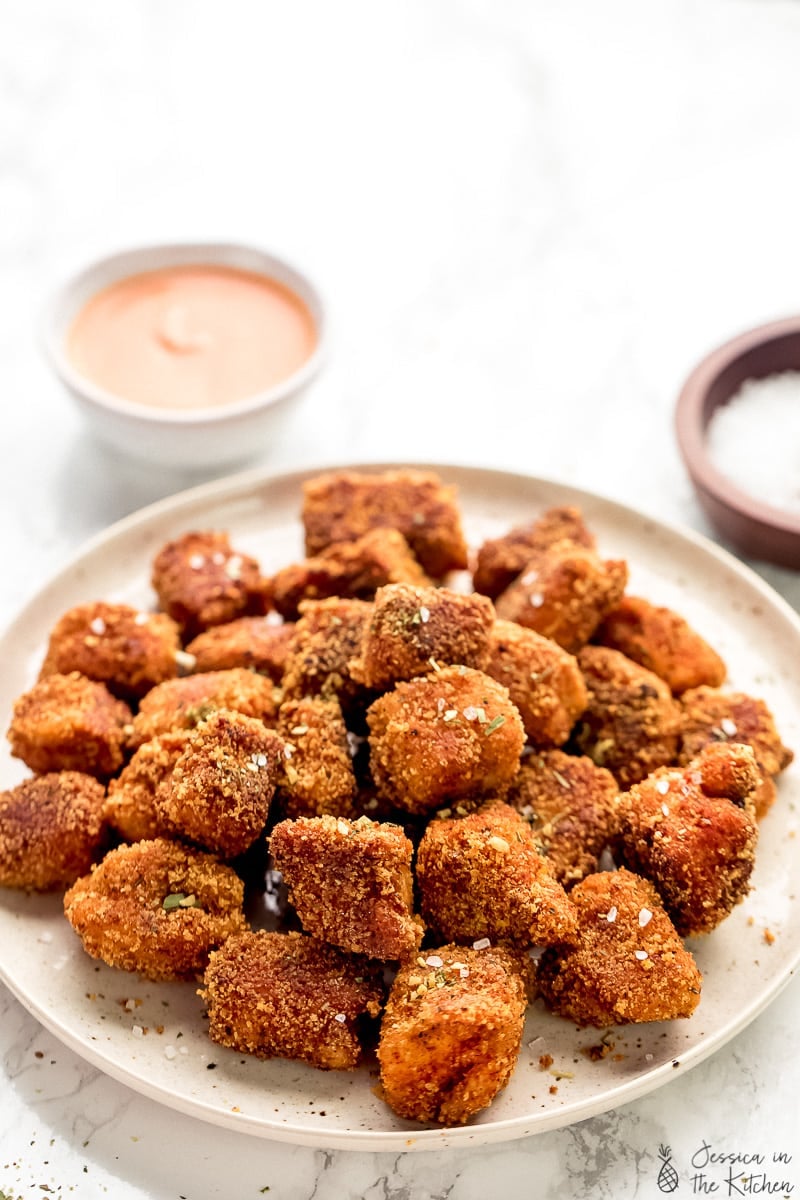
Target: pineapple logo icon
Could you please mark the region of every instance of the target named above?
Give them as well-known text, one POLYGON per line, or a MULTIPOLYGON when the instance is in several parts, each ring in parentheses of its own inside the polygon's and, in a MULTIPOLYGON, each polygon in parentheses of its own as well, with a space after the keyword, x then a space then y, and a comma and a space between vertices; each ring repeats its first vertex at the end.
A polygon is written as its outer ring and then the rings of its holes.
POLYGON ((657 1186, 662 1193, 672 1193, 676 1191, 679 1185, 679 1176, 671 1160, 671 1148, 660 1144, 658 1154, 661 1164, 657 1179, 657 1186))

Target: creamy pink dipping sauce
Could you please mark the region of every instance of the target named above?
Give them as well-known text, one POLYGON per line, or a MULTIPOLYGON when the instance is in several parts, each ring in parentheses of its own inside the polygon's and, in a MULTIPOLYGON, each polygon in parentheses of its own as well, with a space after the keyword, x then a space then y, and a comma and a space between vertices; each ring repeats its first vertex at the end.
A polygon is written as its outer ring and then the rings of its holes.
POLYGON ((232 268, 209 265, 180 265, 129 276, 96 293, 78 314, 67 334, 66 349, 74 369, 111 394, 146 406, 173 409, 207 408, 228 405, 255 395, 287 379, 311 357, 318 341, 314 318, 305 304, 293 291, 269 277, 232 268))

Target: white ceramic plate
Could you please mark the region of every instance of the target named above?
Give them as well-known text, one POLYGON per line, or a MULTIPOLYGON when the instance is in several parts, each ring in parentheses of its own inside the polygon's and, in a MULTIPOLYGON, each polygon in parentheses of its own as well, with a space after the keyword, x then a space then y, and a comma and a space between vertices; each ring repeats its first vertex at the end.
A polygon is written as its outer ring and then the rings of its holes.
MULTIPOLYGON (((534 1006, 529 1013, 520 1061, 509 1085, 491 1107, 465 1128, 441 1130, 398 1120, 375 1094, 375 1071, 325 1073, 290 1061, 261 1062, 214 1046, 206 1037, 202 1003, 191 984, 153 985, 88 959, 63 917, 58 897, 27 896, 0 890, 0 976, 32 1014, 75 1051, 112 1076, 157 1101, 204 1120, 252 1134, 316 1146, 395 1151, 491 1142, 520 1137, 581 1120, 650 1092, 712 1053, 753 1019, 782 988, 800 959, 800 914, 793 899, 800 868, 800 839, 794 837, 800 773, 795 765, 782 777, 778 802, 763 824, 753 892, 719 930, 692 946, 705 977, 702 1002, 691 1020, 613 1030, 614 1051, 595 1062, 584 1051, 600 1041, 600 1031, 580 1030, 534 1006), (539 1069, 544 1054, 554 1059, 550 1071, 539 1069)), ((729 686, 766 698, 786 743, 800 749, 800 619, 748 569, 709 543, 591 494, 539 480, 487 470, 434 465, 445 479, 458 485, 468 539, 474 545, 553 504, 579 504, 605 555, 627 557, 631 566, 630 590, 680 610, 721 651, 729 666, 729 686)), ((49 628, 67 607, 97 598, 152 605, 148 564, 164 540, 192 527, 229 529, 235 544, 255 554, 267 571, 301 556, 300 473, 274 478, 252 473, 189 491, 128 518, 97 538, 28 605, 0 642, 0 716, 6 726, 14 698, 34 682, 49 628)), ((25 767, 1 752, 0 785, 7 787, 25 777, 25 767)))

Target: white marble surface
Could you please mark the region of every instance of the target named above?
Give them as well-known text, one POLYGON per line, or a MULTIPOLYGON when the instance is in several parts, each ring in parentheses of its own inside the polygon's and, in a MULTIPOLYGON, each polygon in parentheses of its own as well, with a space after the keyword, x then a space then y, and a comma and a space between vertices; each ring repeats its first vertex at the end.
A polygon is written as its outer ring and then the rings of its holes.
MULTIPOLYGON (((324 379, 302 404, 283 414, 254 461, 273 468, 371 458, 451 460, 522 469, 584 486, 708 533, 682 470, 671 433, 675 391, 699 354, 741 328, 800 309, 799 4, 794 0, 509 2, 434 0, 376 5, 359 0, 280 3, 0 0, 0 381, 5 425, 0 445, 3 562, 0 614, 3 623, 83 540, 118 517, 193 480, 127 463, 91 442, 40 358, 35 323, 48 290, 63 273, 97 252, 153 238, 240 237, 300 258, 325 286, 332 308, 337 351, 324 379)), ((697 1155, 705 1141, 718 1153, 766 1155, 747 1185, 713 1164, 704 1175, 719 1197, 757 1188, 761 1171, 788 1196, 800 1191, 798 983, 794 980, 764 1015, 712 1058, 644 1100, 576 1127, 482 1150, 424 1155, 325 1154, 215 1130, 158 1107, 100 1074, 61 1046, 0 987, 0 1191, 13 1198, 51 1192, 124 1200, 251 1196, 476 1200, 485 1197, 657 1197, 658 1144, 670 1145, 682 1195, 699 1193, 697 1155)), ((800 607, 799 576, 761 568, 792 605, 800 607)))

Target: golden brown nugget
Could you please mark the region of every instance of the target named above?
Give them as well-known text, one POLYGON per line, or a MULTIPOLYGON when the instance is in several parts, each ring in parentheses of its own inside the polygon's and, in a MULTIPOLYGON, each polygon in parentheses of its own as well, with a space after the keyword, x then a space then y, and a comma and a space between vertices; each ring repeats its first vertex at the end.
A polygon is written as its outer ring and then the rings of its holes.
POLYGON ((364 630, 373 610, 371 602, 354 599, 333 598, 320 601, 303 601, 300 606, 300 617, 295 626, 295 635, 287 660, 283 681, 285 699, 298 699, 309 694, 325 699, 337 698, 346 710, 363 694, 364 688, 352 677, 349 665, 360 649, 364 630))
POLYGON ((207 964, 209 953, 229 937, 247 929, 243 913, 243 884, 234 871, 211 856, 159 837, 113 849, 91 873, 78 880, 64 896, 65 913, 88 954, 118 968, 135 972, 152 981, 199 978, 207 964))
POLYGON ((281 777, 284 746, 282 738, 258 719, 222 709, 211 715, 188 734, 185 746, 169 776, 156 791, 156 811, 168 828, 226 859, 243 854, 259 836, 265 825, 271 801, 281 777))
POLYGON ((575 916, 569 900, 548 861, 541 856, 529 825, 512 807, 495 802, 462 819, 431 820, 417 850, 416 872, 423 919, 445 940, 462 944, 486 937, 494 941, 507 941, 527 946, 569 941, 576 928, 575 916))
POLYGON ((413 555, 405 538, 398 530, 378 527, 352 542, 334 543, 318 554, 298 564, 292 564, 277 572, 268 582, 268 593, 275 610, 291 621, 298 615, 300 602, 305 599, 321 599, 333 597, 372 599, 378 588, 393 583, 428 584, 428 578, 413 555))
POLYGON ((371 773, 379 795, 411 813, 421 813, 467 797, 502 795, 516 774, 524 742, 523 724, 506 688, 483 673, 464 667, 446 667, 428 676, 401 683, 375 701, 368 710, 371 773))
POLYGON ((580 926, 579 939, 574 946, 548 948, 540 960, 538 982, 543 997, 555 1012, 579 1025, 598 1026, 689 1018, 700 1000, 702 977, 691 954, 685 949, 652 884, 624 869, 590 875, 575 887, 570 896, 577 909, 580 926))
POLYGON ((443 577, 448 571, 467 568, 467 552, 454 487, 445 485, 435 473, 407 470, 371 474, 344 471, 325 473, 305 483, 302 513, 307 555, 316 555, 333 543, 354 541, 372 529, 389 527, 399 530, 406 539, 413 553, 427 574, 435 578, 443 577))
POLYGON ((587 646, 577 654, 588 692, 588 703, 576 728, 574 740, 576 749, 613 773, 621 787, 627 787, 643 779, 658 767, 671 763, 677 754, 682 720, 681 710, 666 683, 653 673, 631 661, 618 651, 598 646, 587 646))
POLYGON ((678 932, 683 936, 709 933, 746 897, 753 868, 758 828, 750 798, 760 779, 752 750, 744 745, 708 746, 686 767, 659 770, 619 798, 619 832, 615 850, 619 861, 653 882, 678 932))
POLYGON ((570 653, 575 653, 589 641, 604 616, 619 603, 627 582, 627 564, 620 560, 602 561, 594 551, 565 539, 539 551, 527 563, 522 572, 496 600, 497 617, 520 624, 552 639, 570 653))
POLYGON ((203 673, 176 680, 167 681, 153 689, 143 698, 133 722, 131 744, 135 747, 166 733, 192 729, 213 712, 222 708, 256 718, 269 725, 275 725, 278 708, 278 693, 271 680, 252 671, 240 668, 203 673))
POLYGON ((384 960, 403 959, 417 948, 424 932, 421 920, 412 913, 411 843, 398 826, 377 823, 364 816, 355 821, 325 816, 283 821, 273 828, 269 845, 276 865, 289 889, 289 898, 307 932, 350 952, 384 960))
POLYGON ((0 886, 39 891, 65 889, 88 871, 106 848, 106 828, 103 818, 104 787, 95 778, 72 770, 33 777, 7 791, 0 792, 0 886))
POLYGON ((764 701, 739 692, 726 693, 711 687, 702 686, 685 692, 681 698, 683 719, 678 763, 689 763, 707 744, 736 742, 748 745, 753 749, 762 777, 753 801, 758 819, 763 818, 776 798, 775 778, 794 760, 793 752, 783 745, 772 715, 764 701))
POLYGON ((152 584, 161 606, 177 623, 188 639, 210 627, 227 623, 243 616, 264 613, 264 602, 262 580, 259 565, 252 557, 234 549, 226 532, 218 531, 186 532, 161 548, 153 563, 152 584))
POLYGON ((587 757, 567 754, 557 748, 524 757, 506 800, 530 822, 535 840, 545 853, 560 883, 568 888, 598 868, 601 853, 616 834, 618 786, 611 772, 597 766, 587 757))
POLYGON ((338 701, 311 697, 301 700, 285 701, 280 710, 278 729, 285 743, 281 797, 284 811, 288 817, 332 815, 346 817, 355 815, 354 804, 357 786, 348 740, 348 734, 338 701))
POLYGON ((494 609, 490 600, 477 594, 464 595, 443 587, 416 587, 406 584, 394 584, 382 588, 377 592, 370 620, 365 629, 360 654, 350 665, 351 675, 371 689, 385 690, 397 682, 429 673, 432 665, 463 665, 479 669, 485 669, 489 658, 494 609))
POLYGON ((171 774, 177 760, 185 748, 188 732, 163 735, 143 744, 135 753, 119 775, 110 780, 104 807, 104 815, 110 826, 126 841, 131 842, 166 835, 168 830, 156 807, 156 793, 159 787, 171 774))
POLYGON ((391 988, 382 1023, 378 1050, 383 1096, 395 1113, 407 1119, 451 1125, 463 1124, 490 1103, 509 1080, 518 1059, 526 1006, 525 984, 513 956, 499 947, 480 949, 447 945, 428 952, 402 965, 391 988))
POLYGON ((501 537, 485 540, 478 551, 473 583, 476 590, 495 600, 522 572, 536 551, 558 542, 568 540, 591 550, 595 550, 595 539, 584 524, 581 512, 577 507, 565 506, 549 509, 533 522, 514 528, 501 537))
POLYGON ((45 659, 40 672, 40 678, 55 674, 69 674, 75 670, 88 678, 105 683, 112 693, 126 699, 141 697, 153 686, 178 674, 180 647, 178 626, 166 614, 142 612, 127 605, 96 602, 73 607, 61 617, 51 631, 45 659))
POLYGON ((90 680, 74 671, 66 675, 54 674, 42 679, 16 701, 8 734, 12 755, 23 760, 34 772, 42 774, 64 770, 74 770, 102 778, 111 776, 122 766, 133 714, 126 703, 114 697, 103 683, 90 680))
POLYGON ((186 651, 194 660, 193 671, 200 673, 237 668, 247 668, 269 677, 276 683, 280 682, 285 668, 294 632, 294 623, 275 624, 268 615, 241 618, 209 629, 200 634, 187 645, 186 651))
POLYGON ((640 597, 624 596, 615 609, 608 613, 596 632, 594 639, 597 643, 619 651, 665 680, 675 696, 700 685, 719 686, 725 680, 726 668, 721 657, 688 623, 684 618, 669 608, 654 605, 640 597))
POLYGON ((576 721, 586 706, 588 697, 584 680, 576 659, 551 640, 512 622, 497 619, 492 630, 490 645, 491 653, 485 672, 507 687, 512 701, 519 711, 527 737, 536 746, 560 746, 566 742, 576 721))
POLYGON ((363 1018, 379 1015, 384 990, 375 964, 342 953, 328 945, 298 933, 274 933, 262 931, 244 933, 227 940, 223 947, 211 954, 202 992, 209 1014, 209 1037, 216 1043, 265 1059, 275 1057, 303 1060, 321 1069, 353 1069, 364 1056, 358 1030, 363 1018))

